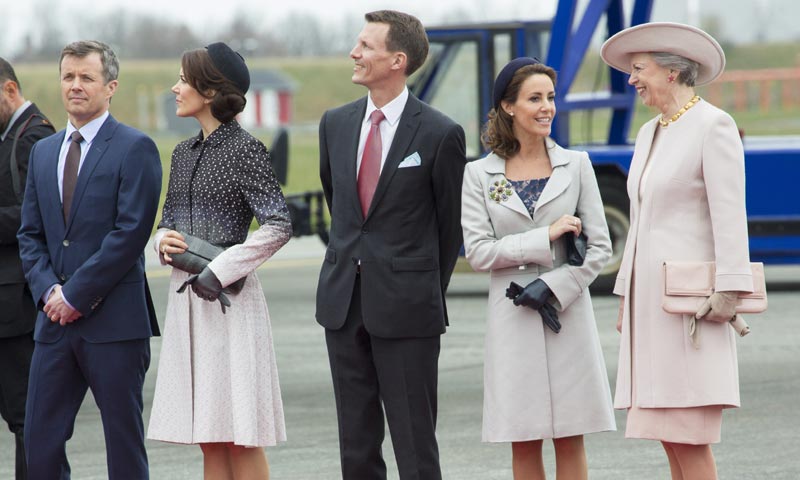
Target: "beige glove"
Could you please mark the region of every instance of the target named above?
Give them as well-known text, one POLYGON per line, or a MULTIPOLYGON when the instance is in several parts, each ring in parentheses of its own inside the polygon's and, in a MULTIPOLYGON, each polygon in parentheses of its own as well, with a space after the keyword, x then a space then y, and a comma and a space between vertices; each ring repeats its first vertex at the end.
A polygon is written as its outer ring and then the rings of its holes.
POLYGON ((734 291, 723 291, 721 292, 714 292, 699 309, 695 316, 697 319, 701 319, 717 322, 727 322, 731 320, 735 317, 736 313, 735 309, 738 297, 738 293, 734 291))

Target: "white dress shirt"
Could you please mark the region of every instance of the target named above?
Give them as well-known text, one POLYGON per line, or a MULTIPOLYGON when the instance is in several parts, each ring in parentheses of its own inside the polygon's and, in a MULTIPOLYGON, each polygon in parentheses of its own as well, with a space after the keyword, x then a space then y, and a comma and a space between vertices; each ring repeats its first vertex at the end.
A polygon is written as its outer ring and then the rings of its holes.
POLYGON ((110 113, 107 111, 100 116, 92 120, 79 129, 75 128, 68 120, 65 135, 59 154, 58 171, 58 184, 60 196, 63 202, 63 178, 67 152, 70 144, 72 140, 71 136, 76 130, 80 132, 83 139, 81 143, 81 155, 78 170, 78 175, 93 141, 101 127, 108 117, 110 113))
MULTIPOLYGON (((382 146, 381 161, 381 172, 387 156, 387 155, 398 127, 400 118, 408 100, 409 93, 406 86, 399 95, 380 109, 385 116, 385 120, 381 122, 379 126, 381 135, 382 146)), ((356 174, 359 172, 367 137, 371 128, 370 116, 377 108, 368 94, 365 116, 362 122, 362 127, 359 141, 356 174)))

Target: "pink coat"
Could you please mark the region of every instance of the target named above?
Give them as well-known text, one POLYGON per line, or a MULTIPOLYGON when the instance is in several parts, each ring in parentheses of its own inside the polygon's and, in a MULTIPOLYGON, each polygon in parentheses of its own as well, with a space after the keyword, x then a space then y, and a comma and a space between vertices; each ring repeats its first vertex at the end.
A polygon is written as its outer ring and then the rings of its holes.
POLYGON ((628 179, 631 224, 614 293, 625 297, 625 302, 614 408, 629 408, 631 404, 632 364, 635 377, 637 406, 644 408, 714 405, 739 406, 738 369, 734 331, 726 324, 700 321, 700 344, 696 348, 688 335, 689 315, 667 314, 660 306, 664 289, 662 269, 664 260, 716 261, 715 289, 720 290, 752 291, 745 204, 744 158, 742 145, 735 122, 728 114, 704 101, 700 101, 677 121, 664 128, 658 127, 657 119, 650 120, 639 131, 628 179), (640 181, 648 158, 652 164, 640 199, 640 181), (660 129, 657 146, 653 148, 655 128, 660 129), (631 315, 633 311, 634 338, 631 340, 631 315))

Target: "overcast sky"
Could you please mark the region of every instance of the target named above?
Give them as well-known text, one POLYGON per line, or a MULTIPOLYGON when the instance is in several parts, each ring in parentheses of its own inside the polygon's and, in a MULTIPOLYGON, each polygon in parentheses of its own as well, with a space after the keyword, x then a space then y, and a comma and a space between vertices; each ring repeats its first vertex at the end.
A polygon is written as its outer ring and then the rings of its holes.
MULTIPOLYGON (((456 9, 464 13, 473 21, 546 19, 554 16, 557 0, 99 0, 0 0, 0 56, 16 50, 24 33, 37 23, 34 14, 37 5, 47 4, 69 19, 76 12, 105 13, 123 8, 129 11, 148 13, 183 21, 197 31, 213 32, 217 25, 224 26, 238 12, 245 12, 259 25, 271 26, 286 18, 292 11, 316 14, 323 23, 340 22, 352 15, 359 18, 367 11, 387 8, 401 10, 418 16, 425 25, 448 23, 448 19, 456 9)), ((800 2, 793 0, 654 0, 652 21, 670 21, 698 24, 701 18, 713 15, 722 19, 724 41, 740 43, 754 41, 759 35, 769 40, 800 40, 800 30, 795 19, 800 18, 800 2)), ((623 0, 629 12, 633 0, 623 0)), ((579 0, 580 4, 586 4, 587 0, 579 0)))

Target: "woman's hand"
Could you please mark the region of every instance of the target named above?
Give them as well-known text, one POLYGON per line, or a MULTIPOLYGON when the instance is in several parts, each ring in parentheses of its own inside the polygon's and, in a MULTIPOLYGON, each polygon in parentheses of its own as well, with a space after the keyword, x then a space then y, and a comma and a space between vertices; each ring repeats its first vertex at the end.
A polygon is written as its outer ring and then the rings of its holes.
POLYGON ((166 263, 171 263, 171 259, 170 254, 175 254, 184 253, 189 246, 184 241, 184 237, 178 232, 174 230, 169 230, 162 236, 159 246, 159 251, 161 255, 166 263))
POLYGON ((582 226, 580 218, 570 215, 565 215, 549 226, 549 240, 552 242, 559 238, 564 234, 568 232, 574 232, 576 236, 580 234, 582 229, 582 226))
POLYGON ((714 292, 704 303, 696 314, 697 319, 703 319, 716 322, 727 322, 733 319, 736 315, 736 306, 738 298, 738 292, 734 291, 722 291, 718 292, 714 292))
POLYGON ((617 321, 616 328, 619 333, 621 333, 622 329, 623 318, 624 312, 625 298, 623 295, 621 298, 620 296, 620 301, 617 321))

